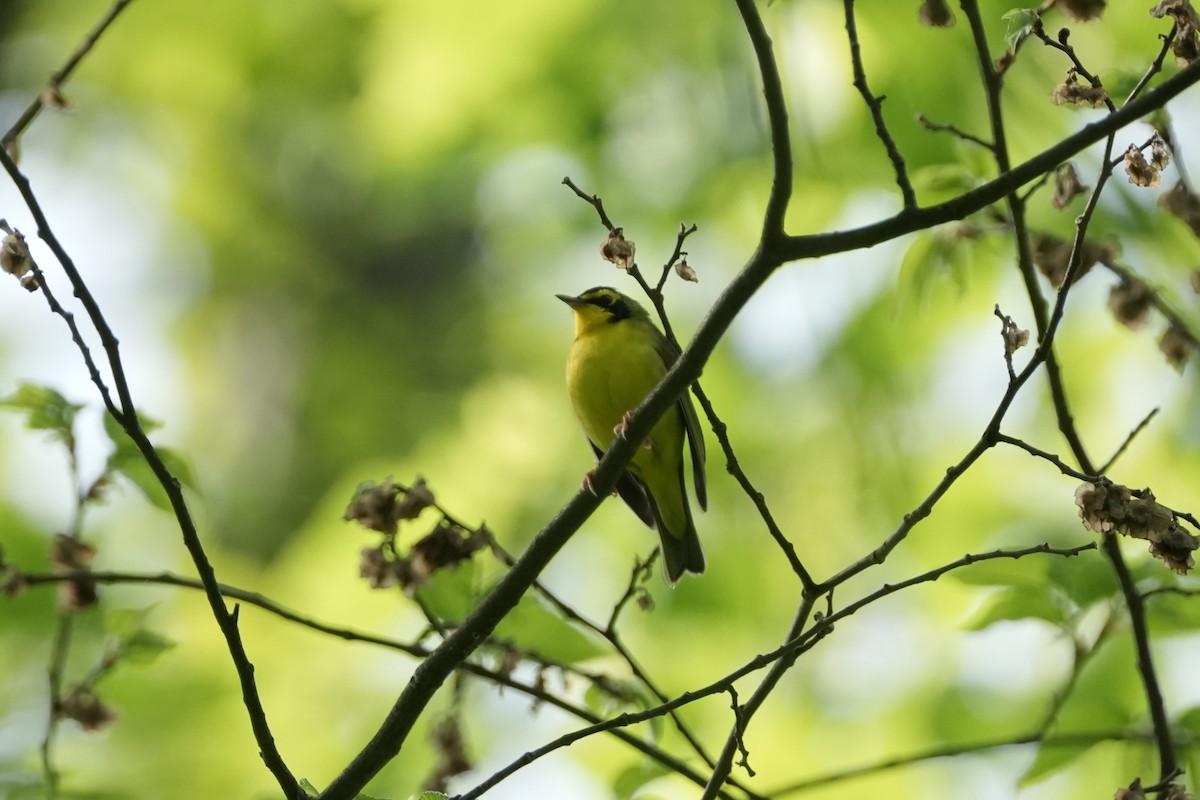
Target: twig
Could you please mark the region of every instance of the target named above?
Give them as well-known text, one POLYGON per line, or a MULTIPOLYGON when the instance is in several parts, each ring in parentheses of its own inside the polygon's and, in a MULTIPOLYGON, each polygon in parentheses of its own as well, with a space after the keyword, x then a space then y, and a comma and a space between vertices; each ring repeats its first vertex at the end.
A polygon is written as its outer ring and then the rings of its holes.
POLYGON ((948 124, 938 123, 931 120, 923 114, 918 114, 917 119, 920 124, 928 130, 935 132, 947 132, 963 140, 974 143, 990 151, 994 151, 994 145, 980 137, 969 133, 952 124, 948 124))
POLYGON ((898 767, 911 765, 944 758, 950 758, 993 750, 1034 744, 1041 745, 1082 746, 1108 741, 1149 741, 1152 734, 1113 731, 1090 734, 1082 733, 1056 736, 1047 738, 1038 732, 988 741, 938 746, 906 755, 893 757, 867 764, 837 770, 766 791, 768 797, 779 797, 874 774, 898 767))
POLYGON ((793 165, 787 107, 778 65, 774 56, 772 43, 763 23, 754 0, 736 0, 736 4, 746 30, 757 62, 769 124, 773 170, 771 189, 763 215, 764 219, 760 247, 768 246, 785 235, 785 216, 793 191, 793 165))
POLYGON ((681 222, 676 237, 676 243, 672 254, 663 267, 658 281, 655 288, 658 295, 661 296, 662 290, 669 276, 672 269, 681 256, 687 256, 682 250, 685 239, 698 230, 697 225, 693 223, 689 226, 681 222))
POLYGON ((769 533, 784 555, 793 571, 799 578, 806 592, 815 592, 816 582, 800 559, 791 541, 784 535, 768 505, 764 494, 753 484, 741 465, 737 457, 728 434, 727 426, 717 415, 714 407, 700 385, 696 382, 693 386, 693 392, 710 423, 726 458, 726 469, 735 479, 744 492, 753 502, 769 533))
POLYGON ((605 212, 602 201, 598 195, 588 195, 573 182, 570 177, 564 177, 561 182, 572 190, 576 195, 593 206, 599 217, 602 225, 611 232, 615 227, 605 212))
POLYGON ((88 34, 62 67, 52 74, 44 90, 35 98, 9 130, 0 139, 0 147, 11 155, 13 151, 13 146, 18 138, 37 116, 45 105, 45 98, 49 95, 57 95, 61 86, 109 27, 132 0, 117 0, 108 12, 88 34))
POLYGON ((730 696, 731 708, 734 718, 736 744, 740 757, 737 763, 744 769, 751 778, 756 774, 749 764, 749 754, 743 739, 745 724, 738 698, 736 687, 730 685, 728 692, 730 696))
POLYGON ((999 443, 1009 444, 1037 457, 1045 460, 1057 467, 1062 474, 1083 481, 1093 481, 1096 476, 1086 474, 1069 466, 1058 456, 1035 447, 1019 439, 998 432, 994 439, 999 443))
POLYGON ((1143 431, 1160 411, 1160 407, 1155 407, 1135 426, 1125 438, 1121 444, 1107 461, 1097 470, 1098 474, 1106 474, 1114 464, 1124 453, 1128 448, 1134 439, 1143 431))
POLYGON ((59 612, 57 629, 51 653, 47 676, 49 695, 47 728, 41 747, 41 761, 46 788, 47 800, 53 800, 57 797, 58 773, 54 765, 53 748, 59 717, 58 711, 61 698, 63 673, 71 639, 73 616, 70 612, 59 612))
POLYGON ((652 567, 660 551, 656 549, 650 556, 643 561, 635 558, 635 563, 630 575, 629 581, 624 592, 614 605, 604 630, 609 637, 615 636, 617 621, 622 611, 633 598, 639 593, 645 591, 642 585, 652 574, 652 567))
POLYGON ((1146 616, 1145 603, 1125 562, 1116 536, 1112 532, 1103 534, 1102 541, 1103 549, 1112 564, 1127 605, 1137 653, 1137 663, 1147 700, 1147 704, 1155 734, 1160 766, 1160 774, 1164 779, 1177 768, 1174 740, 1157 676, 1150 647, 1150 640, 1146 616))
POLYGON ((1127 104, 1137 98, 1149 83, 1152 78, 1161 71, 1166 55, 1171 50, 1171 46, 1178 32, 1178 25, 1173 23, 1169 33, 1162 37, 1162 45, 1157 56, 1127 97, 1123 105, 1127 104))
POLYGON ((907 172, 905 161, 887 127, 882 112, 882 102, 887 98, 875 96, 869 88, 862 60, 854 8, 855 0, 843 0, 845 21, 850 51, 854 79, 853 84, 858 90, 869 109, 874 125, 876 135, 882 143, 895 172, 895 181, 901 192, 904 210, 912 210, 917 208, 916 196, 907 172))

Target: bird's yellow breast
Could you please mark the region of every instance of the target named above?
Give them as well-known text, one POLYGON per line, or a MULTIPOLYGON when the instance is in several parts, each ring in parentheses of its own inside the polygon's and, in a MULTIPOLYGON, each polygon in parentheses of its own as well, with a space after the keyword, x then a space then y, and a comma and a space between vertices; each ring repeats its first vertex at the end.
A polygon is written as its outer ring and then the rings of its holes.
MULTIPOLYGON (((567 383, 572 406, 588 438, 602 450, 608 450, 615 436, 614 429, 626 414, 636 408, 666 373, 666 367, 655 345, 657 331, 641 327, 650 324, 631 319, 616 322, 600 321, 595 324, 580 324, 567 362, 567 383)), ((682 445, 682 423, 676 410, 672 409, 656 424, 649 438, 650 447, 641 449, 633 460, 635 469, 662 455, 679 452, 682 445)))

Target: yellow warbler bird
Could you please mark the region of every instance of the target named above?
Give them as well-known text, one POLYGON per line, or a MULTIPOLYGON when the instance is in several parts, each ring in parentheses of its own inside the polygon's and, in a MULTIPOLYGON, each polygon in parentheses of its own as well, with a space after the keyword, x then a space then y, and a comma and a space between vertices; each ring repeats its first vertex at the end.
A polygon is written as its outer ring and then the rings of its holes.
MULTIPOLYGON (((597 457, 601 457, 624 430, 626 416, 644 400, 680 354, 653 323, 645 309, 632 299, 608 287, 596 287, 576 296, 556 295, 574 311, 575 337, 567 362, 567 385, 572 406, 597 457)), ((659 532, 667 582, 673 586, 684 572, 703 573, 706 560, 695 528, 685 488, 683 450, 685 433, 689 442, 696 497, 701 510, 706 507, 705 452, 702 432, 689 395, 685 390, 678 402, 661 417, 616 484, 616 492, 645 523, 659 532)))

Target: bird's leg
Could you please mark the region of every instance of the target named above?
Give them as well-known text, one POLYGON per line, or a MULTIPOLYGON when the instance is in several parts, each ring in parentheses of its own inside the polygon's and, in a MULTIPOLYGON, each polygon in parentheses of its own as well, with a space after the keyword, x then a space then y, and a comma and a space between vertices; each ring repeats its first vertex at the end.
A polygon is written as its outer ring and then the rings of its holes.
MULTIPOLYGON (((594 476, 594 470, 590 470, 584 476, 582 484, 590 492, 594 495, 598 494, 591 483, 594 476)), ((615 485, 611 492, 613 496, 618 495, 618 491, 615 485)))
MULTIPOLYGON (((618 438, 622 439, 626 438, 629 422, 634 412, 628 410, 623 416, 620 422, 614 428, 614 433, 618 438)), ((652 443, 648 437, 641 445, 646 449, 652 449, 652 443)))

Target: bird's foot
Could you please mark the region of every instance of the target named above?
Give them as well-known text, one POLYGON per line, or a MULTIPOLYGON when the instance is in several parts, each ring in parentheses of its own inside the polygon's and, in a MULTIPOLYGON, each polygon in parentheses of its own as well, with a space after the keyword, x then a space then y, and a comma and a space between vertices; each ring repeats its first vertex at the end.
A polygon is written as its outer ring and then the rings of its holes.
MULTIPOLYGON (((582 485, 590 492, 594 495, 598 495, 594 487, 592 482, 594 475, 594 469, 586 473, 583 479, 582 485)), ((610 493, 615 497, 618 493, 615 486, 610 493)))
MULTIPOLYGON (((613 429, 615 435, 620 439, 625 439, 633 412, 628 410, 623 416, 620 422, 613 429)), ((652 442, 648 437, 642 444, 643 449, 652 449, 652 442)))
POLYGON ((627 411, 623 416, 620 422, 613 429, 614 433, 617 437, 622 439, 626 438, 627 431, 632 414, 632 411, 627 411))

